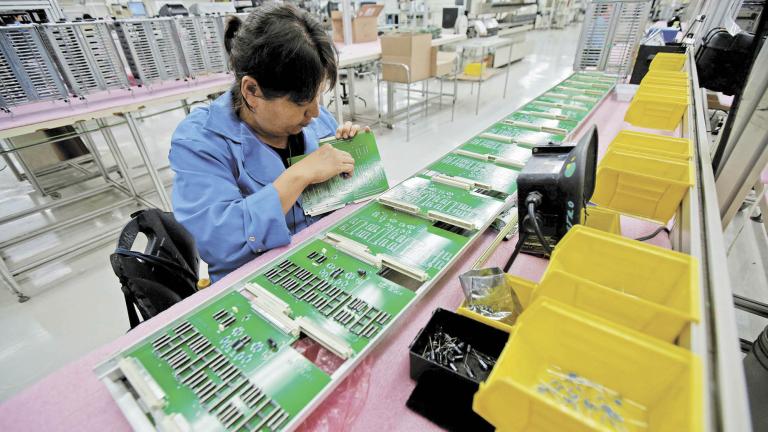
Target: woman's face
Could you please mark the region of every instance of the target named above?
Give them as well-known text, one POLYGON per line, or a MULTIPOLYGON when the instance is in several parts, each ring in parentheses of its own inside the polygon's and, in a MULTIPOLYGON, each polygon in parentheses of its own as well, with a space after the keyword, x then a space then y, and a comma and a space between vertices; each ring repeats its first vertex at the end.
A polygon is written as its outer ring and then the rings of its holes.
POLYGON ((249 116, 256 124, 260 132, 278 137, 293 135, 297 134, 315 118, 319 116, 319 107, 322 85, 318 90, 314 99, 304 103, 294 103, 287 96, 270 100, 264 98, 256 82, 253 78, 245 76, 241 90, 246 102, 252 109, 249 116))

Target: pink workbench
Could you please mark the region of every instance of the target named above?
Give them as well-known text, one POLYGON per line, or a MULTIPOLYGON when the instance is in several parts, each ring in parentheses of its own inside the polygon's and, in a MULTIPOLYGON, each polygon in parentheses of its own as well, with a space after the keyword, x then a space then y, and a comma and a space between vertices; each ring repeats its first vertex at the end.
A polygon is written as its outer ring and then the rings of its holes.
MULTIPOLYGON (((435 425, 408 410, 405 403, 415 384, 409 379, 408 346, 436 308, 455 309, 463 298, 457 278, 484 252, 495 237, 495 232, 485 232, 461 258, 459 263, 405 316, 401 318, 388 336, 368 357, 312 414, 299 429, 306 430, 379 430, 418 431, 437 429, 435 425)), ((262 265, 353 211, 358 206, 351 206, 327 217, 295 236, 291 245, 271 251, 255 259, 211 287, 188 298, 127 334, 42 379, 0 406, 0 431, 47 431, 68 430, 91 431, 113 431, 130 430, 129 425, 103 384, 98 381, 92 370, 111 355, 153 332, 220 292, 237 280, 259 269, 262 265)), ((584 124, 598 123, 602 155, 607 144, 623 128, 636 129, 624 124, 623 119, 628 104, 614 101, 611 95, 584 124)), ((513 273, 535 280, 539 279, 546 265, 546 260, 520 255, 512 269, 513 273)), ((629 237, 637 237, 651 232, 657 227, 650 223, 622 217, 622 232, 629 237)), ((514 240, 502 243, 486 265, 503 267, 514 246, 514 240)), ((669 239, 661 235, 649 242, 669 248, 669 239)))

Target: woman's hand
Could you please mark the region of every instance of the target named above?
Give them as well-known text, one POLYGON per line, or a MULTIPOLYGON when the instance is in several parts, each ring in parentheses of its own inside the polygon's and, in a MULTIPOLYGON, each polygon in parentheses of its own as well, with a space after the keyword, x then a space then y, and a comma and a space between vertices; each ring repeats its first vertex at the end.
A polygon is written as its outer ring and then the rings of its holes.
POLYGON ((308 184, 321 183, 337 175, 342 174, 352 175, 354 168, 354 160, 350 154, 344 151, 339 150, 330 145, 322 145, 315 151, 308 155, 295 165, 291 166, 290 170, 295 170, 303 175, 307 180, 308 184))
MULTIPOLYGON (((338 128, 336 132, 336 139, 346 139, 354 137, 360 129, 360 125, 354 124, 348 121, 338 128)), ((363 130, 365 132, 369 132, 371 131, 370 127, 366 126, 363 130)))

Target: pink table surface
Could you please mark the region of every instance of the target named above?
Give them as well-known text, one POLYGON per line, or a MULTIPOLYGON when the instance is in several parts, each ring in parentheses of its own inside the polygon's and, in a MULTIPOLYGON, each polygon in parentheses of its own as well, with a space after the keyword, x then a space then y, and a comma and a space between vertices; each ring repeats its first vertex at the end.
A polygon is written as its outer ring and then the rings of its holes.
MULTIPOLYGON (((311 415, 300 428, 305 430, 378 430, 417 431, 437 429, 432 423, 408 410, 404 405, 415 384, 409 377, 408 346, 421 328, 425 325, 435 308, 455 309, 463 299, 457 276, 469 268, 493 240, 495 233, 489 231, 483 234, 458 262, 406 316, 400 318, 386 339, 379 344, 358 369, 351 374, 311 415), (337 422, 340 414, 343 422, 337 422)), ((358 204, 338 211, 306 229, 294 237, 291 245, 273 250, 253 260, 211 287, 184 300, 129 333, 73 362, 37 382, 0 406, 0 431, 55 431, 59 430, 112 431, 131 430, 129 425, 103 384, 97 380, 92 368, 120 350, 153 332, 217 294, 236 281, 260 268, 263 264, 337 221, 355 209, 358 204)), ((628 126, 622 120, 628 104, 614 101, 610 96, 584 124, 599 123, 601 152, 619 130, 628 126)), ((548 261, 521 254, 512 267, 512 273, 538 281, 548 261)), ((635 237, 652 232, 657 225, 622 216, 623 235, 635 237)), ((514 239, 501 244, 485 265, 503 267, 515 244, 514 239)), ((661 235, 649 242, 669 248, 669 239, 661 235)))
POLYGON ((120 90, 112 90, 88 95, 83 99, 73 98, 70 102, 58 101, 33 103, 12 108, 11 113, 0 113, 0 130, 4 130, 36 124, 69 117, 82 115, 114 109, 118 111, 121 106, 137 104, 147 104, 154 100, 176 96, 187 92, 200 90, 211 87, 217 87, 233 82, 232 74, 220 73, 186 80, 166 81, 153 85, 120 90))

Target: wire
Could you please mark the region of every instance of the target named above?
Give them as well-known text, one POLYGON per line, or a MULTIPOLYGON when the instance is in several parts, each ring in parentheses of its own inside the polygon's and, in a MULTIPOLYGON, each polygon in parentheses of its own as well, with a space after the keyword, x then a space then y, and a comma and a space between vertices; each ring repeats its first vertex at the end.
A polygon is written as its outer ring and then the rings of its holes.
POLYGON ((670 232, 670 229, 665 226, 661 226, 656 230, 652 233, 645 236, 642 236, 635 239, 635 240, 640 241, 646 241, 651 239, 655 237, 664 230, 669 236, 670 232))
POLYGON ((505 265, 503 270, 505 273, 509 271, 514 261, 521 250, 523 245, 527 238, 528 233, 524 231, 519 234, 518 242, 513 252, 505 265))
POLYGON ((551 255, 552 251, 540 228, 537 220, 535 216, 535 204, 532 202, 528 202, 528 217, 533 224, 535 233, 545 250, 547 255, 551 255))

